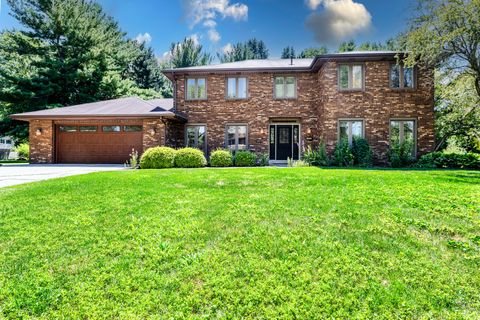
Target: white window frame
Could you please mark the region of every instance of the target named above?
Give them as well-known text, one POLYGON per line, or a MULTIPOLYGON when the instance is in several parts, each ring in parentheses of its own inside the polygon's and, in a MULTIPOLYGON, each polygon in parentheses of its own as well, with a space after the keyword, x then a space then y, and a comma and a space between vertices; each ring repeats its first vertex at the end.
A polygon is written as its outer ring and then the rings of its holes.
POLYGON ((248 77, 244 76, 230 76, 226 78, 226 91, 225 89, 226 95, 226 99, 229 100, 244 100, 248 98, 249 96, 249 81, 248 77), (246 96, 244 97, 239 97, 239 79, 245 79, 246 83, 246 96), (228 90, 229 88, 228 83, 230 79, 235 79, 235 93, 234 97, 230 97, 228 90))
POLYGON ((297 99, 298 95, 298 81, 296 76, 290 75, 284 75, 280 76, 274 76, 273 81, 273 93, 274 99, 279 100, 292 100, 297 99), (286 94, 286 90, 287 86, 286 81, 287 78, 293 78, 294 80, 294 96, 292 97, 287 97, 286 94), (276 91, 276 79, 279 78, 283 78, 284 80, 283 84, 284 90, 283 89, 284 94, 282 97, 278 97, 276 91))
POLYGON ((185 100, 189 101, 200 100, 207 100, 207 78, 205 77, 187 77, 185 80, 185 100), (194 80, 195 82, 195 97, 189 97, 188 82, 190 80, 194 80), (199 92, 198 85, 199 80, 204 80, 205 82, 205 96, 203 97, 198 97, 199 92))
POLYGON ((185 146, 188 147, 197 148, 201 150, 206 153, 207 149, 207 125, 205 124, 190 124, 185 126, 185 146), (203 148, 199 148, 198 145, 198 139, 199 127, 204 127, 205 129, 204 144, 203 148), (195 128, 195 130, 194 145, 189 145, 188 142, 188 128, 195 128))
POLYGON ((246 143, 245 141, 246 149, 244 150, 249 150, 249 140, 248 138, 249 134, 248 125, 244 123, 230 123, 225 125, 225 148, 234 152, 236 152, 240 149, 238 149, 239 140, 238 131, 238 127, 242 127, 241 126, 246 128, 246 143), (231 127, 236 127, 235 132, 235 148, 231 149, 228 143, 228 128, 231 127))
POLYGON ((412 87, 405 87, 404 71, 405 67, 401 64, 400 64, 392 63, 394 64, 390 64, 389 73, 389 85, 391 89, 402 90, 415 90, 416 88, 417 79, 416 74, 416 68, 414 67, 410 68, 412 69, 412 87), (399 77, 400 75, 399 83, 399 87, 395 87, 393 86, 392 75, 392 68, 394 67, 398 67, 400 68, 399 77))
POLYGON ((337 76, 338 80, 337 82, 338 90, 341 91, 363 91, 365 88, 365 67, 363 63, 342 63, 338 65, 337 70, 337 76), (360 66, 361 68, 361 87, 359 88, 353 88, 353 67, 355 67, 356 66, 360 66), (342 88, 341 83, 340 71, 341 67, 348 67, 348 87, 346 88, 342 88))
POLYGON ((341 138, 340 136, 341 122, 346 122, 350 123, 348 127, 347 137, 349 145, 352 145, 353 141, 352 128, 351 122, 361 122, 362 124, 362 130, 361 138, 365 139, 365 120, 362 118, 340 118, 339 120, 338 118, 337 128, 338 126, 337 135, 337 141, 339 142, 341 138))

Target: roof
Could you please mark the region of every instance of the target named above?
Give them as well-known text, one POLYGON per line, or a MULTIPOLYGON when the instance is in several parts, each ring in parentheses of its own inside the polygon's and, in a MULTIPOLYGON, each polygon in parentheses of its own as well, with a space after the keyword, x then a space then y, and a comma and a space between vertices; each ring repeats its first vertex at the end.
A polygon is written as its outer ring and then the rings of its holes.
POLYGON ((356 51, 349 52, 319 55, 314 58, 302 59, 265 59, 249 60, 226 63, 181 68, 177 68, 164 70, 164 74, 172 80, 174 74, 193 73, 218 72, 264 72, 268 71, 275 72, 313 72, 318 70, 325 61, 337 60, 341 61, 347 59, 352 61, 361 60, 383 60, 381 59, 392 60, 399 53, 395 51, 356 51))
POLYGON ((62 118, 71 117, 75 118, 94 117, 141 117, 145 118, 152 117, 174 117, 178 116, 174 112, 170 111, 173 107, 173 99, 157 99, 145 101, 137 97, 127 97, 118 99, 95 102, 65 107, 42 110, 11 115, 11 118, 22 120, 27 120, 31 118, 62 118))

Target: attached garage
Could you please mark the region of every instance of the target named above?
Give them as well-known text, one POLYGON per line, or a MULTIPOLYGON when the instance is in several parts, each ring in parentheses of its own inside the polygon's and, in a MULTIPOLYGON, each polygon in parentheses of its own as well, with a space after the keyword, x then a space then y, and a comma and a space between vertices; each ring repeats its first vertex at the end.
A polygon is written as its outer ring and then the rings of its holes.
POLYGON ((164 145, 177 146, 184 142, 179 137, 186 119, 173 111, 173 99, 159 99, 147 101, 134 97, 66 107, 12 115, 12 119, 29 121, 30 125, 29 141, 30 145, 30 162, 35 163, 55 163, 104 164, 125 163, 134 149, 140 154, 149 147, 164 145), (169 132, 176 137, 168 137, 169 132))

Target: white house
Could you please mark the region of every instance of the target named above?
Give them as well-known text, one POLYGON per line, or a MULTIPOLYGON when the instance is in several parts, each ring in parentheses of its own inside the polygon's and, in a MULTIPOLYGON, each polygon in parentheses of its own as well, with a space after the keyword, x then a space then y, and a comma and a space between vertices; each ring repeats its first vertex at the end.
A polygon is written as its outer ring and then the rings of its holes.
POLYGON ((10 154, 12 151, 14 147, 13 139, 11 137, 5 136, 7 137, 0 137, 0 159, 3 160, 9 159, 10 154))

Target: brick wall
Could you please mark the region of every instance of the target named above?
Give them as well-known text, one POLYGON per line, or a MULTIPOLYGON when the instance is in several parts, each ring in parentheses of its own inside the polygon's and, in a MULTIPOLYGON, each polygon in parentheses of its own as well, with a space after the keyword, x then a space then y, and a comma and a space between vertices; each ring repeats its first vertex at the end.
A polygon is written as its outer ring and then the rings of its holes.
POLYGON ((52 120, 31 120, 29 126, 29 134, 30 156, 30 163, 52 163, 54 159, 54 151, 53 147, 54 141, 54 126, 52 120))

